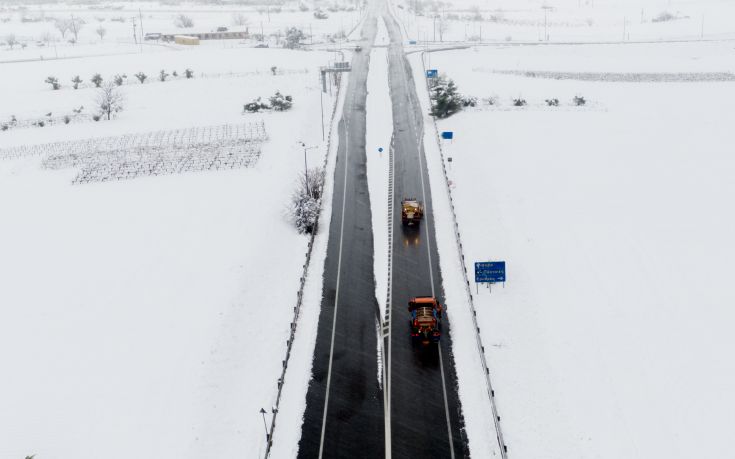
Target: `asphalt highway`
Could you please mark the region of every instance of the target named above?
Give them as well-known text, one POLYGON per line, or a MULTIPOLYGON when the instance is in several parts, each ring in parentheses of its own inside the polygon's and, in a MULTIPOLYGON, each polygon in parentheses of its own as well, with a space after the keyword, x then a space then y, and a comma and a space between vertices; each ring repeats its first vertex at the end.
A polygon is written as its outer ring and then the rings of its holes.
POLYGON ((409 66, 404 56, 398 25, 379 0, 369 3, 362 31, 362 53, 354 53, 342 119, 339 124, 339 139, 322 299, 314 358, 298 455, 303 458, 329 457, 386 458, 386 443, 390 444, 389 456, 396 458, 448 458, 468 456, 449 335, 451 304, 443 322, 443 336, 439 346, 414 347, 409 334, 407 303, 412 296, 433 295, 443 301, 442 283, 434 237, 430 188, 420 135, 422 118, 409 66), (394 124, 394 214, 393 218, 392 319, 383 345, 388 356, 384 354, 386 388, 389 392, 390 442, 386 442, 384 395, 378 376, 378 334, 380 319, 375 293, 371 215, 366 173, 365 130, 366 83, 370 51, 376 32, 376 20, 383 15, 392 41, 389 47, 389 78, 394 124), (424 201, 425 217, 418 228, 403 229, 400 217, 400 200, 408 196, 424 201))
POLYGON ((394 170, 393 262, 392 279, 392 306, 390 330, 390 405, 392 424, 392 456, 396 458, 423 457, 467 457, 466 445, 449 334, 452 304, 442 322, 442 336, 439 346, 422 347, 412 344, 409 333, 407 304, 410 298, 417 296, 435 296, 444 304, 441 277, 435 239, 431 193, 421 137, 422 131, 422 116, 410 67, 404 55, 399 27, 391 15, 383 13, 391 41, 389 49, 389 81, 393 108, 395 165, 394 170), (424 202, 425 215, 418 228, 403 227, 400 216, 401 200, 405 197, 414 197, 424 202))
POLYGON ((371 214, 366 174, 365 129, 366 82, 369 64, 369 55, 376 31, 376 9, 372 5, 362 29, 363 52, 354 54, 343 110, 343 118, 339 124, 339 142, 334 180, 331 221, 329 225, 329 239, 325 264, 323 293, 311 380, 307 393, 307 403, 298 456, 306 458, 378 457, 384 456, 384 425, 383 394, 378 380, 377 335, 379 315, 375 292, 371 214))

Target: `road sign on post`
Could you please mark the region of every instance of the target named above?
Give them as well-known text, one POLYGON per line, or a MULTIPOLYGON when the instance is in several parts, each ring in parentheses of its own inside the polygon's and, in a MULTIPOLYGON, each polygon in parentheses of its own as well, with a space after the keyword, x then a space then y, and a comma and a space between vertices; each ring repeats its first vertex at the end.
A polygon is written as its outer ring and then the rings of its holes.
POLYGON ((430 69, 426 71, 426 77, 429 78, 436 78, 438 75, 438 70, 434 69, 430 69))
POLYGON ((506 282, 505 261, 499 261, 497 262, 475 262, 475 283, 489 282, 487 283, 506 282))
POLYGON ((441 133, 442 140, 443 139, 448 140, 452 140, 453 138, 453 131, 445 131, 441 133))

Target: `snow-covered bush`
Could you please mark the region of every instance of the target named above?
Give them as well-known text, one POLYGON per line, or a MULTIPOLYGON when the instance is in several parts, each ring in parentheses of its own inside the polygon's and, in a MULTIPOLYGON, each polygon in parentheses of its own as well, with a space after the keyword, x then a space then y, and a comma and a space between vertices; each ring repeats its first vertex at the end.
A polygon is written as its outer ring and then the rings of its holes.
POLYGON ((584 97, 580 96, 575 96, 573 100, 573 103, 577 106, 582 106, 586 104, 586 101, 584 97))
POLYGON ((320 9, 318 9, 313 12, 313 16, 317 19, 326 19, 330 16, 328 14, 320 9))
POLYGON ((175 17, 174 21, 174 25, 179 28, 192 28, 194 25, 193 19, 191 17, 184 14, 180 14, 175 17))
POLYGON ((248 103, 243 105, 244 112, 255 113, 261 110, 265 110, 270 108, 266 103, 265 104, 259 96, 258 98, 248 103))
POLYGON ((661 11, 656 17, 652 18, 652 22, 665 22, 677 19, 677 17, 673 14, 667 11, 661 11))
POLYGON ((527 105, 527 104, 526 100, 520 97, 513 99, 513 105, 517 107, 521 107, 527 105))
POLYGON ((193 70, 189 68, 188 68, 184 70, 184 75, 186 79, 189 79, 193 78, 194 74, 193 70))
POLYGON ((169 76, 169 74, 165 72, 166 71, 162 69, 159 74, 159 79, 161 82, 165 82, 167 77, 169 76))
POLYGON ((301 47, 301 42, 305 37, 303 31, 295 27, 291 27, 286 30, 286 34, 284 46, 285 48, 294 49, 301 47))
POLYGON ((292 106, 293 101, 292 96, 288 95, 284 95, 277 91, 274 95, 269 98, 270 106, 273 109, 277 111, 284 111, 289 110, 292 106))
POLYGON ((97 88, 101 87, 103 80, 102 76, 98 73, 97 73, 93 75, 93 76, 90 80, 97 88))
POLYGON ((546 102, 548 106, 557 106, 559 105, 559 101, 557 98, 553 98, 551 99, 546 99, 545 102, 546 102))
POLYGON ((139 81, 142 85, 144 83, 147 78, 147 76, 145 73, 141 72, 139 72, 134 75, 139 81))
POLYGON ((307 176, 301 173, 297 187, 292 196, 290 206, 289 217, 300 234, 310 234, 315 231, 318 218, 324 180, 324 170, 320 168, 309 169, 307 176))
POLYGON ((309 9, 308 5, 303 2, 300 2, 299 5, 299 10, 303 12, 305 12, 309 10, 309 9))
POLYGON ((121 74, 116 74, 113 79, 114 83, 118 86, 122 86, 124 84, 124 80, 128 77, 127 76, 126 74, 119 75, 121 74))
POLYGON ((57 78, 53 76, 49 76, 45 81, 47 83, 51 85, 53 90, 59 90, 61 86, 57 78))
POLYGON ((78 89, 79 85, 80 84, 81 84, 83 80, 81 79, 79 75, 75 75, 71 80, 73 84, 72 86, 75 90, 78 89))
POLYGON ((465 107, 475 107, 477 104, 477 98, 472 96, 465 96, 461 98, 462 102, 462 106, 465 107))

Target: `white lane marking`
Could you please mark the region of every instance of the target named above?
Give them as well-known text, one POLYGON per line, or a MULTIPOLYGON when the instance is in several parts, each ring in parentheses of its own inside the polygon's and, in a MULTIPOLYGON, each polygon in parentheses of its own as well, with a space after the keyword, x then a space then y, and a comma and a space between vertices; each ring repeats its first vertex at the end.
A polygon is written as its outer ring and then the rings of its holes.
POLYGON ((347 170, 349 155, 349 118, 344 116, 345 134, 345 146, 343 196, 340 235, 340 239, 338 261, 335 299, 335 303, 333 317, 333 327, 331 335, 331 340, 329 356, 328 371, 323 417, 321 432, 319 452, 319 458, 322 459, 329 398, 329 392, 331 381, 331 375, 333 359, 333 355, 339 299, 339 293, 341 270, 344 224, 344 220, 346 200, 347 170))
MULTIPOLYGON (((387 306, 388 316, 388 347, 387 366, 384 372, 387 378, 384 394, 388 403, 384 402, 385 430, 385 455, 386 459, 391 459, 392 455, 391 422, 391 383, 392 339, 392 286, 388 285, 388 302, 387 306)), ((389 199, 391 200, 393 211, 395 211, 394 194, 394 172, 395 154, 393 148, 394 143, 392 137, 390 148, 390 179, 391 183, 389 187, 390 193, 389 199)), ((389 239, 389 250, 392 252, 393 248, 392 238, 394 221, 392 214, 389 223, 389 229, 391 236, 389 239)), ((393 260, 392 253, 390 253, 390 262, 388 283, 392 284, 392 274, 393 260)))
MULTIPOLYGON (((417 139, 417 143, 420 169, 421 185, 425 209, 428 209, 424 212, 425 218, 424 226, 426 235, 426 243, 429 262, 429 269, 430 275, 432 296, 435 297, 435 288, 434 283, 429 230, 428 203, 426 199, 426 195, 423 170, 423 156, 422 151, 423 139, 417 139)), ((448 403, 446 386, 441 346, 441 342, 437 344, 439 356, 440 367, 445 413, 446 417, 451 458, 455 458, 451 425, 448 403)), ((414 117, 414 131, 418 133, 414 117)), ((413 113, 412 109, 409 113, 413 113)))

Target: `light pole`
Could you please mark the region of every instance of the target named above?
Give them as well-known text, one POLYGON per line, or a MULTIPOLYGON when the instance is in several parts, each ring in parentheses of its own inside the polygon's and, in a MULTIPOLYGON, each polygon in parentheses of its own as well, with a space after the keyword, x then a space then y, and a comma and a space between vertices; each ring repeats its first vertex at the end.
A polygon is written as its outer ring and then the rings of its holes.
POLYGON ((304 171, 306 190, 308 195, 311 196, 311 194, 309 188, 308 174, 307 157, 307 150, 314 149, 318 148, 318 146, 309 146, 308 148, 304 142, 300 142, 302 147, 304 148, 304 161, 305 171, 304 171))
POLYGON ((266 436, 266 442, 269 443, 269 435, 265 418, 266 411, 262 408, 261 407, 260 413, 262 414, 264 425, 266 436))

